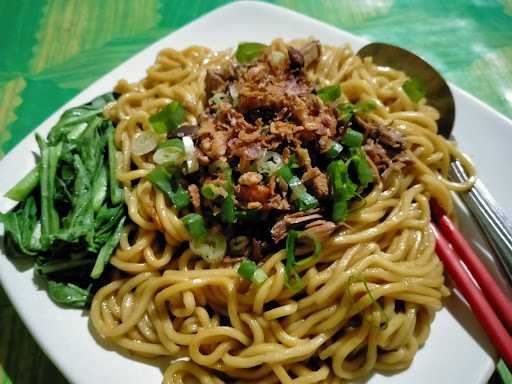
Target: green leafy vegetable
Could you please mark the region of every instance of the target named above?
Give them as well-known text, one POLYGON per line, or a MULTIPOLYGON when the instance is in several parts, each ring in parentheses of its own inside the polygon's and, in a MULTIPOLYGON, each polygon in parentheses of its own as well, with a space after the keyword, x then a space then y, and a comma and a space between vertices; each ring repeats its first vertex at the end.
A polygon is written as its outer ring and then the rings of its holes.
POLYGON ((119 242, 123 229, 125 218, 124 216, 119 222, 115 230, 111 235, 111 236, 101 249, 99 253, 92 271, 90 276, 94 279, 98 279, 103 272, 105 267, 108 263, 115 248, 119 242))
POLYGON ((36 135, 41 156, 35 168, 7 194, 20 202, 12 211, 0 215, 5 227, 5 247, 9 256, 31 257, 35 262, 35 271, 48 282, 48 294, 57 303, 72 306, 86 306, 89 302, 90 295, 98 286, 96 279, 100 277, 118 241, 123 228, 126 212, 120 187, 116 177, 116 149, 114 143, 114 128, 111 121, 104 119, 103 108, 115 99, 111 93, 99 97, 87 104, 65 111, 55 126, 50 131, 46 140, 36 135))
POLYGON ((412 101, 416 103, 420 101, 421 99, 425 97, 426 93, 426 91, 424 87, 417 81, 413 79, 409 79, 403 83, 402 88, 406 94, 407 94, 411 101, 412 101))
POLYGON ((199 239, 203 238, 208 234, 203 217, 199 214, 195 213, 192 213, 180 218, 185 225, 193 240, 194 239, 199 239))
POLYGON ((162 110, 156 113, 150 117, 149 121, 154 131, 158 133, 166 133, 171 132, 178 128, 183 121, 185 117, 185 110, 179 101, 174 101, 169 104, 165 106, 162 110))
POLYGON ((328 86, 321 89, 316 92, 320 99, 325 103, 333 102, 341 96, 341 88, 339 84, 335 84, 335 85, 328 86))
POLYGON ((24 201, 33 190, 38 185, 40 176, 40 170, 38 166, 36 166, 25 176, 13 187, 5 194, 5 198, 6 197, 19 202, 24 201))
POLYGON ((116 176, 117 170, 116 153, 117 153, 114 142, 114 128, 111 121, 108 122, 107 135, 108 162, 109 170, 109 181, 110 197, 112 205, 117 205, 121 203, 123 199, 123 193, 116 176))
POLYGON ((71 283, 60 283, 49 280, 48 283, 48 293, 51 299, 55 302, 62 305, 67 306, 81 308, 86 306, 90 303, 91 297, 91 293, 90 289, 83 289, 71 283))
POLYGON ((237 271, 240 276, 247 280, 260 284, 264 282, 268 277, 264 270, 258 267, 256 263, 253 260, 243 259, 237 271))
POLYGON ((239 63, 246 64, 251 62, 261 55, 266 46, 266 45, 260 43, 254 42, 245 42, 239 44, 237 49, 235 53, 235 56, 239 63))
POLYGON ((17 255, 22 256, 28 255, 33 256, 37 254, 37 247, 32 240, 37 222, 37 209, 34 196, 29 196, 26 201, 25 201, 18 206, 16 210, 5 214, 0 214, 0 219, 3 223, 5 228, 5 234, 6 248, 16 252, 14 255, 11 251, 11 256, 17 255))

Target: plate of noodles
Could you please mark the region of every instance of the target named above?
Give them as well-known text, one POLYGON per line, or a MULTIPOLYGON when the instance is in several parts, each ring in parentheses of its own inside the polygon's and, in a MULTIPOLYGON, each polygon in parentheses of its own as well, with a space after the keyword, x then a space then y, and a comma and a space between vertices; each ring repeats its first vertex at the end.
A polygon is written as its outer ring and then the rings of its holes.
POLYGON ((349 381, 420 383, 486 382, 494 369, 493 350, 470 311, 451 286, 434 251, 435 239, 430 228, 429 200, 434 199, 450 214, 457 215, 461 228, 489 265, 493 265, 486 245, 466 211, 458 205, 453 193, 471 187, 447 181, 449 159, 461 159, 468 171, 475 172, 465 153, 507 214, 512 216, 512 202, 506 197, 512 183, 494 164, 507 164, 507 143, 512 142, 512 123, 460 89, 452 87, 457 109, 455 132, 459 146, 436 135, 438 112, 430 106, 419 84, 402 72, 378 66, 353 54, 367 41, 290 11, 267 4, 244 2, 224 6, 158 41, 103 77, 52 115, 0 162, 2 201, 4 244, 0 258, 0 280, 15 308, 42 348, 71 382, 178 383, 338 383, 349 381), (37 165, 30 152, 39 153, 37 165))

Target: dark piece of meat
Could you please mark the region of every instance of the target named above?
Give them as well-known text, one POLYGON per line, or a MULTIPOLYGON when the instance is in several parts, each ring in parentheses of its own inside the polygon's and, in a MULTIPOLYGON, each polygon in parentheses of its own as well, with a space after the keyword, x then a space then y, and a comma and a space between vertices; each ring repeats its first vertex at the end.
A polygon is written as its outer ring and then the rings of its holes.
POLYGON ((290 46, 288 48, 288 54, 290 62, 290 67, 291 71, 295 73, 300 71, 304 66, 304 57, 300 51, 290 46))
POLYGON ((322 220, 317 220, 306 224, 305 231, 314 236, 321 242, 327 241, 332 233, 336 228, 336 224, 330 221, 322 220))
POLYGON ((321 50, 321 46, 319 41, 318 40, 314 40, 301 47, 300 52, 302 54, 304 61, 304 67, 306 68, 320 57, 321 50))
POLYGON ((306 211, 302 212, 298 212, 291 214, 286 215, 273 226, 271 230, 271 234, 272 238, 275 243, 279 242, 287 236, 288 229, 294 227, 301 226, 306 223, 317 220, 322 219, 322 216, 318 213, 320 209, 313 209, 306 211))
POLYGON ((205 88, 206 94, 208 99, 214 94, 223 90, 226 86, 226 82, 222 76, 223 72, 220 70, 216 70, 208 69, 206 74, 205 81, 205 88))
POLYGON ((387 126, 385 126, 373 121, 366 121, 357 116, 355 120, 357 124, 363 131, 366 137, 366 141, 363 148, 368 156, 379 171, 382 176, 389 168, 399 169, 405 165, 405 158, 403 155, 406 145, 405 141, 400 133, 387 126))
POLYGON ((261 260, 263 257, 262 250, 262 246, 261 241, 254 238, 252 238, 252 246, 251 259, 257 261, 261 260))
POLYGON ((396 154, 389 153, 392 151, 387 150, 381 145, 377 143, 372 139, 368 139, 363 147, 364 151, 378 171, 381 176, 385 176, 386 173, 393 169, 398 170, 405 166, 408 161, 407 157, 404 152, 401 151, 396 154))

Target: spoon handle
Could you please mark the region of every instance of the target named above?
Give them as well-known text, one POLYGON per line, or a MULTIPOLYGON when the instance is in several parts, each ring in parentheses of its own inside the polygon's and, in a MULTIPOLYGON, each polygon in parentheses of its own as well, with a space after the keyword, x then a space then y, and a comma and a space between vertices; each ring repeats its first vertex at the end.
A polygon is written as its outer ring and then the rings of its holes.
MULTIPOLYGON (((482 231, 495 252, 510 282, 512 282, 512 224, 507 218, 490 193, 478 178, 472 189, 466 192, 459 194, 468 208, 476 218, 482 231)), ((459 182, 467 180, 467 177, 461 164, 457 161, 452 161, 450 169, 450 175, 453 180, 459 182)))

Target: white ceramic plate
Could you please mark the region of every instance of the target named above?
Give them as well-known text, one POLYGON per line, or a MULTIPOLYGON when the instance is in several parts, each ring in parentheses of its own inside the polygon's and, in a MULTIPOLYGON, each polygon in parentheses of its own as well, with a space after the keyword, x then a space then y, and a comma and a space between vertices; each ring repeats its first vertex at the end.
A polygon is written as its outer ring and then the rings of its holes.
MULTIPOLYGON (((33 279, 33 271, 14 264, 0 252, 0 281, 19 314, 39 344, 70 382, 77 383, 160 383, 162 378, 162 371, 156 366, 126 357, 98 345, 90 332, 87 314, 77 310, 64 310, 54 305, 43 290, 38 289, 33 279)), ((256 41, 267 42, 276 37, 287 39, 313 36, 328 44, 351 43, 355 51, 365 44, 365 40, 299 14, 271 5, 253 2, 241 2, 222 7, 169 35, 136 55, 96 82, 57 111, 35 130, 44 137, 65 109, 87 102, 98 95, 110 91, 119 79, 137 80, 144 76, 146 68, 152 64, 158 51, 166 47, 183 48, 193 44, 198 44, 218 49, 236 46, 239 41, 256 41)), ((485 383, 494 369, 493 352, 485 335, 464 303, 455 295, 445 301, 446 307, 438 312, 427 343, 418 353, 411 367, 406 371, 392 375, 374 374, 368 381, 372 383, 485 383)), ((507 197, 512 186, 512 177, 505 177, 505 164, 509 164, 510 148, 512 141, 512 122, 456 87, 452 87, 456 102, 457 116, 455 133, 463 150, 473 158, 483 180, 510 217, 512 217, 512 200, 507 197)), ((33 135, 29 135, 0 162, 0 195, 2 195, 34 166, 32 152, 37 148, 33 135)), ((473 222, 462 212, 461 225, 480 253, 489 258, 486 245, 475 230, 473 222)), ((0 197, 0 212, 12 208, 12 202, 0 197)))

